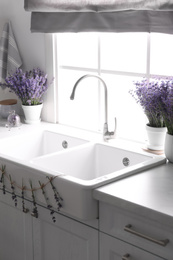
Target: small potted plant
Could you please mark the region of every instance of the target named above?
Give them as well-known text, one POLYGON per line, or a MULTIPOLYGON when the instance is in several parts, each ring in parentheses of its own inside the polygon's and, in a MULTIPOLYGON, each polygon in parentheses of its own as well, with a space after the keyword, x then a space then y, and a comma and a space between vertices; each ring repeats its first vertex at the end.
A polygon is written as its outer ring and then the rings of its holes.
POLYGON ((46 74, 38 68, 32 70, 24 72, 22 69, 17 69, 13 74, 9 74, 9 75, 5 80, 5 84, 0 84, 1 86, 5 86, 10 89, 10 92, 12 92, 16 94, 21 101, 25 117, 25 122, 30 124, 37 123, 40 121, 40 116, 43 105, 43 96, 46 92, 48 88, 48 85, 47 74, 46 74))
POLYGON ((161 80, 157 78, 153 79, 149 81, 145 78, 140 81, 138 81, 134 82, 135 88, 136 89, 130 90, 130 94, 133 96, 136 101, 142 108, 148 120, 146 127, 148 138, 148 143, 147 147, 148 149, 157 150, 162 150, 164 145, 166 131, 165 122, 162 115, 160 107, 161 96, 162 96, 161 80))

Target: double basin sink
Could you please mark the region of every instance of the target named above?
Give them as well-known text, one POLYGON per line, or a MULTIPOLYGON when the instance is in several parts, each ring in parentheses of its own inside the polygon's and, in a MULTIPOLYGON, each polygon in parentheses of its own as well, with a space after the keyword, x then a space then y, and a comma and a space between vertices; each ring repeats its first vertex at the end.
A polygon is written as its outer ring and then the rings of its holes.
POLYGON ((37 131, 34 133, 28 133, 7 138, 0 140, 0 157, 1 157, 22 165, 33 171, 46 173, 55 176, 59 177, 55 179, 59 184, 59 189, 63 198, 65 198, 64 212, 81 219, 86 219, 97 218, 98 214, 97 202, 92 197, 92 192, 95 188, 140 172, 166 162, 164 157, 146 153, 141 151, 137 152, 132 149, 123 149, 117 146, 102 142, 90 142, 90 141, 45 130, 43 131, 37 131))

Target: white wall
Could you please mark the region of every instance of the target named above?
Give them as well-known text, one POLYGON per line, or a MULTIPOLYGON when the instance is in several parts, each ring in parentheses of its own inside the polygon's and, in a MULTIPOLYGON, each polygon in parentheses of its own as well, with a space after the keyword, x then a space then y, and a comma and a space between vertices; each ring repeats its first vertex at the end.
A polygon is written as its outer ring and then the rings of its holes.
MULTIPOLYGON (((30 33, 30 21, 31 13, 24 10, 24 0, 0 0, 0 37, 3 29, 4 23, 10 20, 12 24, 13 34, 14 32, 15 37, 23 62, 22 68, 26 70, 31 69, 35 67, 39 67, 47 73, 46 66, 46 56, 45 39, 45 35, 42 33, 30 33)), ((4 90, 0 89, 0 100, 14 97, 14 94, 9 93, 8 89, 4 90)), ((47 118, 46 104, 46 100, 50 100, 50 98, 45 97, 45 107, 42 114, 46 114, 42 116, 47 118)), ((50 96, 50 92, 48 95, 50 96)), ((50 73, 50 68, 49 71, 50 73)), ((54 75, 49 75, 52 76, 54 75)))

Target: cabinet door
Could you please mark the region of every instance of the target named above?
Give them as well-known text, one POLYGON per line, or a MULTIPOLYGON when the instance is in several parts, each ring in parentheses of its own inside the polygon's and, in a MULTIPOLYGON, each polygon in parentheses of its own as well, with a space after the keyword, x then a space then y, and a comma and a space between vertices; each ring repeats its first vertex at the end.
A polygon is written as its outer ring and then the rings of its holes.
POLYGON ((100 208, 100 229, 102 232, 127 242, 145 250, 161 257, 168 260, 173 260, 173 225, 169 223, 159 221, 159 218, 154 219, 150 219, 150 215, 148 212, 148 217, 144 217, 134 213, 105 203, 101 203, 100 208))
POLYGON ((52 221, 49 210, 38 206, 39 218, 33 218, 33 223, 34 245, 34 260, 45 260, 49 259, 54 260, 98 260, 98 231, 90 227, 80 223, 74 220, 57 213, 55 214, 56 220, 55 224, 52 221))
POLYGON ((134 246, 124 242, 120 240, 109 236, 100 232, 100 260, 163 260, 163 258, 158 257, 134 246))
POLYGON ((31 260, 33 256, 32 241, 32 220, 29 214, 23 213, 21 207, 21 202, 19 198, 17 207, 15 207, 10 194, 3 195, 1 190, 0 192, 0 259, 7 260, 11 259, 24 260, 31 260))

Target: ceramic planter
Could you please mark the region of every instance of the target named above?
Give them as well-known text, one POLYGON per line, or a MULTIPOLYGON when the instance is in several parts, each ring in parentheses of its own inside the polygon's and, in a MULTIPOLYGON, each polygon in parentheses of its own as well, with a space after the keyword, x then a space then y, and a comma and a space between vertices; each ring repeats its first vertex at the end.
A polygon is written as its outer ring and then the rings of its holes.
POLYGON ((167 128, 165 127, 151 127, 147 125, 146 124, 146 128, 148 139, 148 141, 147 148, 153 150, 163 150, 164 148, 165 139, 166 131, 167 128))
POLYGON ((40 104, 38 105, 34 105, 28 106, 22 105, 22 108, 24 112, 25 119, 25 123, 30 124, 36 124, 40 122, 41 120, 40 118, 43 105, 44 104, 40 104))

